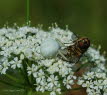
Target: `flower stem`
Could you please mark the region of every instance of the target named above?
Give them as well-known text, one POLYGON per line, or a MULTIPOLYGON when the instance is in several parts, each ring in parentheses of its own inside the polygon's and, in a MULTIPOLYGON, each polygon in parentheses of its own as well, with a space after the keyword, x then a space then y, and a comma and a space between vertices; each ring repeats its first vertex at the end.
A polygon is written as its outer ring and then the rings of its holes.
POLYGON ((27 94, 25 95, 34 95, 34 93, 32 89, 27 89, 27 94))
POLYGON ((26 2, 26 21, 27 25, 29 25, 30 17, 29 13, 30 15, 30 1, 28 0, 26 2))
POLYGON ((27 72, 27 68, 26 61, 24 61, 23 65, 22 63, 23 67, 23 73, 25 80, 25 84, 28 86, 30 86, 30 84, 27 72))

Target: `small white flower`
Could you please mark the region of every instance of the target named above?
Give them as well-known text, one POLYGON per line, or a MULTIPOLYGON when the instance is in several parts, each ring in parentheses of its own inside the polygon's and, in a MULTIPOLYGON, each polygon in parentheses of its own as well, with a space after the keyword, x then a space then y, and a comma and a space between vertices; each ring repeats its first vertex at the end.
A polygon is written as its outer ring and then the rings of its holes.
POLYGON ((54 63, 54 64, 50 66, 47 70, 50 74, 54 74, 54 73, 59 71, 59 69, 56 63, 54 63))
POLYGON ((37 76, 36 81, 37 83, 41 83, 41 80, 42 82, 45 78, 45 75, 42 69, 41 69, 37 72, 37 76))
POLYGON ((102 84, 105 85, 107 85, 107 78, 104 78, 104 80, 102 84))
POLYGON ((12 61, 8 62, 11 64, 11 68, 15 69, 16 67, 21 68, 22 66, 22 60, 18 60, 18 58, 16 56, 12 61))
POLYGON ((96 77, 99 78, 106 78, 106 74, 104 73, 96 73, 96 77))
POLYGON ((47 84, 47 82, 45 80, 42 84, 38 84, 37 88, 36 86, 36 91, 40 91, 43 92, 48 89, 47 84))
POLYGON ((87 75, 84 75, 84 79, 88 79, 89 80, 94 78, 94 72, 88 72, 87 75))
POLYGON ((65 86, 66 85, 67 90, 68 89, 71 89, 71 85, 75 84, 74 83, 73 79, 72 79, 71 75, 66 78, 68 79, 64 78, 63 82, 65 86))
POLYGON ((107 86, 105 88, 104 86, 103 92, 104 90, 104 94, 102 95, 107 95, 107 86))
POLYGON ((78 80, 78 85, 82 85, 84 81, 85 80, 80 80, 82 79, 78 80))
POLYGON ((20 60, 23 60, 24 59, 24 55, 22 53, 20 56, 20 60))
POLYGON ((58 77, 53 75, 50 75, 50 77, 48 77, 47 82, 49 82, 48 85, 48 87, 52 88, 54 86, 58 84, 58 77))
POLYGON ((55 95, 57 94, 53 91, 49 94, 51 95, 55 95))
POLYGON ((94 84, 90 81, 86 81, 86 83, 84 83, 83 82, 82 87, 86 87, 89 88, 90 86, 90 85, 94 84))
POLYGON ((56 93, 61 94, 61 91, 60 84, 58 84, 52 88, 52 93, 51 91, 50 95, 52 94, 55 94, 56 95, 56 93))
POLYGON ((102 89, 103 87, 102 82, 104 81, 102 80, 97 80, 99 81, 94 81, 94 84, 97 90, 99 89, 97 88, 102 89))
POLYGON ((6 74, 6 72, 8 68, 9 67, 6 67, 1 70, 1 74, 6 74))
POLYGON ((28 75, 34 74, 32 75, 35 77, 37 77, 37 74, 38 66, 36 66, 33 64, 32 63, 32 67, 27 67, 28 75))
POLYGON ((10 65, 8 61, 9 60, 4 60, 4 62, 2 64, 1 62, 0 69, 1 74, 6 74, 6 72, 8 68, 10 65))

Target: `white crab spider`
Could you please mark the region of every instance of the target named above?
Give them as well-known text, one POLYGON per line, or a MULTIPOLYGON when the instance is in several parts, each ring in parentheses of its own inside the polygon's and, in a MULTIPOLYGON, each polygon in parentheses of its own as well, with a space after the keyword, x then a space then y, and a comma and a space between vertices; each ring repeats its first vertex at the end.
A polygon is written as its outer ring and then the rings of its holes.
POLYGON ((51 58, 56 56, 59 55, 65 60, 68 61, 68 60, 64 55, 65 52, 66 54, 66 51, 64 51, 60 48, 64 48, 65 46, 59 39, 55 39, 55 40, 51 38, 47 38, 46 40, 42 42, 40 49, 40 51, 43 57, 44 56, 46 58, 51 58))

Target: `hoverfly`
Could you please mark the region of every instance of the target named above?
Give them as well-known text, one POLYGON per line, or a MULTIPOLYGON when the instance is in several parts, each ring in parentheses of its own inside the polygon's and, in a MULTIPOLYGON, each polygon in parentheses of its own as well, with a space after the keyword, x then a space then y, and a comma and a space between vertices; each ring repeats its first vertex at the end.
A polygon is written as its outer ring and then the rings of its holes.
POLYGON ((58 55, 60 55, 63 60, 74 63, 77 63, 83 54, 86 52, 90 45, 90 40, 89 39, 85 37, 82 37, 80 38, 76 40, 75 40, 73 44, 64 48, 65 49, 61 49, 58 51, 58 55))

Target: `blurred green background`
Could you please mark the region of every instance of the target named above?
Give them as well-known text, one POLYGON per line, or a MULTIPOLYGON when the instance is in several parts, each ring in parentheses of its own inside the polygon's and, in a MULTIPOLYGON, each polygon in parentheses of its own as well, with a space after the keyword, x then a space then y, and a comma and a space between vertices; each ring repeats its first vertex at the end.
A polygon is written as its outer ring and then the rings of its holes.
MULTIPOLYGON (((30 0, 30 16, 31 24, 32 26, 36 26, 39 24, 43 24, 44 27, 42 28, 47 29, 50 25, 51 27, 51 24, 56 22, 61 28, 65 28, 65 25, 69 25, 69 29, 74 32, 80 35, 81 36, 86 36, 90 38, 92 43, 94 43, 97 45, 101 44, 102 46, 102 50, 106 50, 107 52, 107 36, 106 38, 107 32, 107 0, 30 0)), ((16 23, 21 26, 22 25, 26 22, 26 0, 0 0, 0 27, 4 27, 3 26, 7 21, 9 26, 13 26, 13 23, 17 22, 16 23)))

